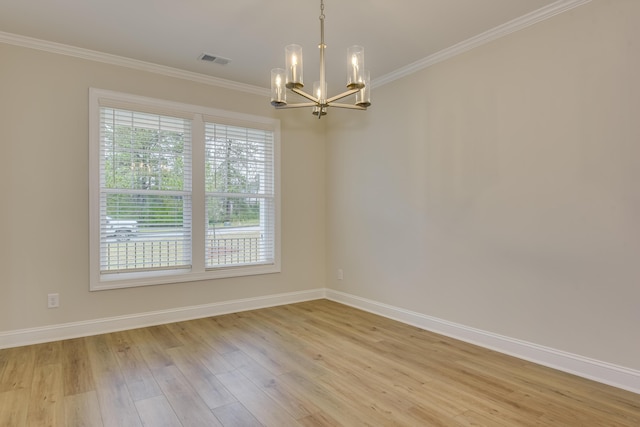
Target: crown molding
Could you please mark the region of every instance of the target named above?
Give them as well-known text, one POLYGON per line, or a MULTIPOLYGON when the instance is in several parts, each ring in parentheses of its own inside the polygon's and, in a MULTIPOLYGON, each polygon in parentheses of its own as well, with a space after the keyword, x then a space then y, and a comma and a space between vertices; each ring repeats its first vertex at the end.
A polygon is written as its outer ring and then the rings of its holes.
POLYGON ((372 87, 375 88, 407 76, 475 48, 512 33, 518 31, 562 13, 587 3, 591 2, 591 0, 559 0, 547 6, 527 14, 468 39, 454 45, 399 69, 375 79, 372 82, 372 87))
POLYGON ((269 90, 264 88, 232 81, 202 74, 124 57, 58 43, 43 40, 0 31, 0 42, 48 52, 63 55, 139 70, 182 79, 209 85, 248 93, 261 96, 269 96, 269 90))
MULTIPOLYGON (((261 96, 269 96, 269 89, 241 83, 161 65, 91 50, 0 31, 0 43, 4 43, 105 63, 182 79, 200 83, 248 93, 261 96)), ((407 76, 480 46, 592 1, 590 0, 559 0, 551 4, 482 33, 385 75, 372 80, 372 87, 375 88, 407 76)))

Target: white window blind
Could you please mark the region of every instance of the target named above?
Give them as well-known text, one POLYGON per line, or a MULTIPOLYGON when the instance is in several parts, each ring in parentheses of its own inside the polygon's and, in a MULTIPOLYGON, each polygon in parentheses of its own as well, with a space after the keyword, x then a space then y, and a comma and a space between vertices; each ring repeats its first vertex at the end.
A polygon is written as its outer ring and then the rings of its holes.
POLYGON ((191 121, 180 118, 127 110, 101 107, 100 112, 100 186, 100 269, 102 274, 183 268, 191 268, 191 121))
POLYGON ((90 222, 90 290, 98 290, 280 272, 279 120, 95 89, 90 89, 90 222))
POLYGON ((242 265, 274 263, 275 253, 274 137, 273 131, 232 126, 207 122, 205 126, 205 145, 206 203, 207 217, 205 249, 207 253, 206 268, 232 267, 242 265))

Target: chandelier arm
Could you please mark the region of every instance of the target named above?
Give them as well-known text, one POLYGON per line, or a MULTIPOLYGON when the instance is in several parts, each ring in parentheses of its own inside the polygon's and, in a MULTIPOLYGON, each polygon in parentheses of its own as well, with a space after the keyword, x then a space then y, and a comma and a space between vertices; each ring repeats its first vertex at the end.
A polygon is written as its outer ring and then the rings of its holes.
POLYGON ((339 100, 355 93, 359 92, 362 89, 351 89, 342 93, 327 99, 327 104, 329 104, 335 101, 339 100))
POLYGON ((365 110, 368 108, 357 105, 352 104, 334 103, 329 103, 328 106, 331 107, 360 110, 365 110))
POLYGON ((319 99, 299 89, 295 88, 291 88, 290 90, 295 93, 315 103, 315 104, 319 103, 319 99))
POLYGON ((276 109, 285 109, 298 108, 313 107, 318 105, 318 104, 314 102, 311 102, 307 103, 297 103, 275 106, 276 109))

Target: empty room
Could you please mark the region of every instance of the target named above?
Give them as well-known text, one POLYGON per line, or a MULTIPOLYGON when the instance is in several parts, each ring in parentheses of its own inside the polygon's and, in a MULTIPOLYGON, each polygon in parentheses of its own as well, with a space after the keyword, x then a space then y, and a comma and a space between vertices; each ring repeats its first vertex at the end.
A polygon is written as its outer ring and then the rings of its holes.
POLYGON ((640 0, 306 0, 162 1, 3 0, 0 4, 0 382, 0 426, 640 426, 640 0))

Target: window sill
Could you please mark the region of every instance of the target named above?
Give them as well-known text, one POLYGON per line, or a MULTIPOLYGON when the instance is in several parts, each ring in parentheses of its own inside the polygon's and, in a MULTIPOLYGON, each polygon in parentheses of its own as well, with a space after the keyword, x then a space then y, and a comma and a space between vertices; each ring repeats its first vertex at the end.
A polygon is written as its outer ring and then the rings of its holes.
POLYGON ((175 284, 187 282, 211 280, 244 276, 279 273, 281 270, 279 265, 271 263, 256 265, 218 268, 197 272, 182 269, 178 270, 168 270, 160 273, 156 271, 152 272, 126 273, 103 274, 91 280, 90 287, 90 291, 97 291, 146 286, 150 286, 168 284, 175 284))

